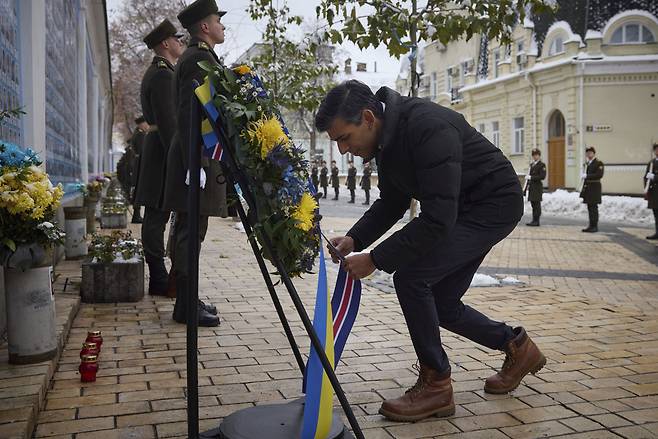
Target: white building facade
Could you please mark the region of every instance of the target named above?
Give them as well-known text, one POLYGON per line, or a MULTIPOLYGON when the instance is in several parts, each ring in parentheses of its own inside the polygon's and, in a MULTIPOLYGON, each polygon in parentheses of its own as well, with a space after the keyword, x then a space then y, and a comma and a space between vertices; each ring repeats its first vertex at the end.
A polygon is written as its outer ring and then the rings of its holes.
MULTIPOLYGON (((471 124, 488 138, 508 156, 519 174, 527 172, 530 152, 534 147, 541 150, 548 169, 545 186, 550 189, 579 187, 585 147, 594 145, 598 156, 606 165, 606 172, 602 181, 604 193, 640 195, 643 191, 642 178, 646 164, 652 155, 652 144, 658 140, 658 21, 655 10, 622 9, 594 23, 580 36, 567 20, 554 21, 540 36, 529 19, 513 31, 511 45, 505 45, 476 37, 444 46, 437 42, 425 47, 423 77, 420 95, 462 113, 471 124)), ((402 76, 397 84, 399 91, 405 91, 408 85, 402 76)))

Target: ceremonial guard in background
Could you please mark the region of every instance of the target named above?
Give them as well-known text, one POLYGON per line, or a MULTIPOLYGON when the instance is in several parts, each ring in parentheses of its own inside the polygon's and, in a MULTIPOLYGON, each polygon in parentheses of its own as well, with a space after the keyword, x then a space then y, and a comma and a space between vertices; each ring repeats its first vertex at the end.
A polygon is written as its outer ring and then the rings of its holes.
POLYGON ((350 193, 350 201, 347 203, 355 203, 355 195, 356 183, 357 171, 354 165, 353 161, 349 161, 348 165, 349 165, 347 177, 346 181, 346 185, 350 193))
POLYGON ((364 191, 366 200, 361 204, 365 205, 369 205, 370 203, 371 176, 372 171, 369 162, 364 162, 363 175, 360 182, 360 186, 364 191))
MULTIPOLYGON (((178 13, 178 18, 184 28, 190 32, 191 39, 187 48, 181 56, 175 67, 174 82, 174 105, 176 109, 176 130, 168 153, 164 201, 165 208, 176 212, 174 268, 176 277, 176 301, 172 319, 183 324, 186 318, 187 275, 188 257, 198 257, 198 255, 188 255, 188 239, 198 239, 202 243, 206 234, 209 216, 227 216, 226 185, 219 162, 202 156, 201 163, 203 171, 201 177, 199 237, 188 236, 188 205, 189 157, 191 147, 201 151, 202 145, 189 145, 190 134, 192 130, 200 130, 199 126, 190 126, 191 99, 195 98, 193 80, 203 83, 207 72, 199 66, 199 62, 205 61, 213 65, 220 65, 219 60, 213 49, 215 45, 223 43, 225 26, 221 23, 221 18, 226 12, 219 10, 214 0, 197 0, 178 13)), ((199 301, 199 326, 217 326, 219 322, 216 307, 199 301)))
POLYGON ((533 149, 531 154, 533 161, 526 176, 526 190, 528 194, 528 200, 530 201, 532 208, 532 222, 525 224, 528 226, 540 226, 541 206, 543 190, 543 181, 546 177, 546 166, 541 160, 541 153, 539 149, 533 149))
POLYGON ((312 163, 311 172, 311 179, 314 187, 316 191, 319 191, 319 181, 318 168, 317 161, 313 161, 312 163))
POLYGON ((653 147, 654 158, 648 163, 644 180, 645 186, 644 190, 648 203, 648 208, 652 209, 655 222, 655 234, 646 237, 650 240, 658 240, 658 179, 655 174, 658 174, 658 142, 653 147))
POLYGON ((604 164, 596 158, 596 151, 594 147, 588 147, 586 150, 587 161, 585 165, 585 172, 580 176, 583 180, 583 186, 580 195, 584 202, 587 206, 589 219, 589 226, 581 231, 593 234, 598 231, 598 225, 599 215, 598 206, 602 201, 602 189, 601 180, 604 174, 604 164))
POLYGON ((165 252, 164 243, 164 234, 171 212, 162 208, 167 155, 173 137, 175 126, 175 111, 173 91, 174 77, 174 66, 184 49, 184 44, 179 40, 184 36, 178 33, 175 26, 167 18, 143 38, 147 47, 154 51, 155 55, 143 78, 141 85, 141 102, 143 113, 149 128, 142 151, 140 163, 140 177, 136 192, 136 203, 146 206, 142 226, 142 239, 145 257, 149 270, 149 295, 167 295, 168 287, 168 275, 164 261, 165 252))
POLYGON ((327 198, 328 176, 328 169, 326 165, 326 161, 323 160, 321 163, 322 165, 320 172, 320 186, 322 187, 323 193, 323 197, 321 198, 327 198))
POLYGON ((130 144, 133 152, 133 158, 130 163, 131 182, 130 195, 129 199, 133 206, 133 215, 131 221, 132 223, 137 224, 142 223, 141 206, 136 200, 136 190, 139 180, 140 163, 144 142, 149 128, 144 116, 140 116, 134 120, 137 126, 130 140, 130 144))
POLYGON ((333 200, 338 200, 339 194, 340 181, 339 180, 339 171, 335 160, 332 160, 331 165, 331 184, 334 190, 335 194, 333 200))

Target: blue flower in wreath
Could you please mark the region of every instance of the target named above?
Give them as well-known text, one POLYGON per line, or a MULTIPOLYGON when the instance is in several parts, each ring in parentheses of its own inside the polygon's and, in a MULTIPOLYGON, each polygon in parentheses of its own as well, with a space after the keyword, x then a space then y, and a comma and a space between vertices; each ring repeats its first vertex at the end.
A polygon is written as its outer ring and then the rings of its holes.
POLYGON ((284 170, 282 174, 283 186, 279 190, 278 194, 280 199, 291 199, 295 204, 298 203, 305 191, 306 187, 303 181, 300 180, 295 174, 292 166, 288 165, 284 170))

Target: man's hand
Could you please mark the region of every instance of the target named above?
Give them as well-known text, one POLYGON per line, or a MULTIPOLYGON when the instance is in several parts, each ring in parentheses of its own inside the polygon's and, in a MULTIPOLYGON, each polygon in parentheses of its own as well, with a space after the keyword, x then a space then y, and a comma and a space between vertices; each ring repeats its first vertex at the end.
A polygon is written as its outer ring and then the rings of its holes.
POLYGON ((369 253, 362 253, 346 258, 344 265, 345 270, 355 279, 360 279, 368 276, 375 271, 376 268, 369 253))
POLYGON ((646 179, 651 180, 653 180, 655 176, 655 174, 651 172, 648 172, 646 175, 646 179))
MULTIPOLYGON (((332 244, 340 254, 340 256, 344 257, 348 255, 355 250, 354 241, 351 237, 347 236, 333 238, 330 240, 332 244)), ((336 255, 333 249, 329 246, 326 247, 331 255, 333 263, 338 263, 340 259, 338 255, 336 255)))
POLYGON ((531 179, 531 177, 528 173, 526 176, 525 174, 525 179, 526 181, 531 179))
POLYGON ((581 173, 581 178, 584 179, 587 177, 587 173, 581 173))

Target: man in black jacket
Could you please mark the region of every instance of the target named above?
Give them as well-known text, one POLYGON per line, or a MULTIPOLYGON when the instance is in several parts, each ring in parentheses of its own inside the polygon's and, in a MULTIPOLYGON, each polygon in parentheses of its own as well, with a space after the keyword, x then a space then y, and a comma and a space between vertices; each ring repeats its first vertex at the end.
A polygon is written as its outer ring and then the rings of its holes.
POLYGON ((337 142, 340 152, 377 160, 380 196, 344 237, 334 238, 332 243, 343 256, 365 249, 378 239, 403 216, 413 198, 421 202, 421 214, 369 252, 347 257, 345 267, 352 276, 363 279, 377 268, 392 274, 397 294, 419 362, 419 379, 412 389, 399 398, 386 400, 379 412, 392 420, 415 421, 434 415, 447 417, 455 411, 450 375, 450 364, 441 344, 439 326, 490 348, 505 351, 507 358, 501 371, 485 381, 485 392, 506 393, 516 388, 527 373, 540 370, 546 360, 521 327, 514 328, 504 323, 493 321, 461 301, 478 267, 491 248, 513 230, 524 212, 521 188, 512 165, 495 146, 468 124, 460 114, 423 99, 402 97, 390 88, 382 87, 375 96, 365 84, 352 80, 339 85, 330 91, 321 104, 315 122, 318 130, 327 132, 330 138, 337 142))
POLYGON ((164 243, 164 232, 171 213, 162 207, 167 156, 175 127, 175 108, 173 98, 174 65, 183 52, 184 46, 180 39, 183 35, 178 33, 175 26, 167 18, 143 38, 148 48, 154 51, 155 55, 142 80, 140 97, 143 113, 149 127, 142 153, 139 184, 136 189, 136 201, 146 207, 142 227, 142 238, 145 257, 149 270, 149 295, 167 295, 168 285, 168 275, 164 261, 165 252, 164 243))
POLYGON ((353 161, 349 161, 348 164, 349 166, 346 181, 346 185, 350 193, 350 201, 347 203, 355 204, 355 195, 356 183, 357 171, 354 165, 353 161))
POLYGON ((658 240, 658 178, 656 178, 656 174, 658 174, 658 143, 653 144, 653 145, 653 150, 654 156, 651 161, 647 164, 646 173, 644 177, 645 189, 645 197, 648 202, 648 208, 652 210, 654 216, 655 226, 655 234, 646 237, 646 239, 653 240, 658 240))
POLYGON ((543 193, 543 181, 546 177, 546 166, 541 160, 541 151, 538 149, 533 149, 531 155, 533 160, 530 166, 528 174, 526 176, 526 190, 528 193, 528 200, 530 201, 532 208, 532 222, 525 224, 528 226, 540 227, 541 204, 543 193))
POLYGON ((589 219, 589 226, 581 231, 583 232, 592 233, 598 232, 598 227, 599 213, 598 206, 602 201, 602 189, 601 180, 604 174, 604 164, 596 158, 596 149, 591 146, 585 149, 587 160, 585 167, 585 172, 580 176, 583 180, 583 186, 580 195, 584 202, 587 206, 589 219))

